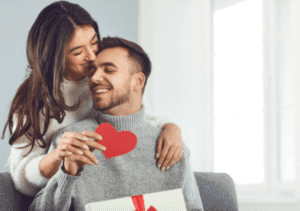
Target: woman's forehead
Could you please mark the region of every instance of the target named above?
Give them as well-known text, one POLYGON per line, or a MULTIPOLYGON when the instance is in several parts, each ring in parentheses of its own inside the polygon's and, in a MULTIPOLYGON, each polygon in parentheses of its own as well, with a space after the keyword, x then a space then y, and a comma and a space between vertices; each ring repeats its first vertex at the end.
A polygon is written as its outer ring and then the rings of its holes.
POLYGON ((72 50, 71 49, 79 46, 83 46, 90 43, 96 36, 97 35, 95 30, 92 26, 88 25, 83 25, 85 26, 76 27, 74 31, 68 44, 68 50, 72 50))

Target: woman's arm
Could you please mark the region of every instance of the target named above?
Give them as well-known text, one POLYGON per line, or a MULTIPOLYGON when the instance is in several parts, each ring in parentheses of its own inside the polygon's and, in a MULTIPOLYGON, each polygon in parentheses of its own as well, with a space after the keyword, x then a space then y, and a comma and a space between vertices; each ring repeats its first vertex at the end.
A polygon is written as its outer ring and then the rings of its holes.
POLYGON ((29 155, 26 154, 30 151, 31 146, 22 149, 18 149, 18 147, 22 147, 26 146, 32 142, 24 135, 20 138, 12 145, 9 159, 10 171, 14 184, 17 190, 23 194, 27 196, 34 196, 41 188, 47 184, 48 179, 44 177, 41 173, 39 169, 39 164, 42 158, 45 157, 48 150, 48 148, 41 148, 36 144, 29 155), (27 155, 25 158, 24 155, 27 155))
POLYGON ((162 129, 162 132, 159 138, 156 151, 157 155, 156 158, 158 159, 157 166, 162 171, 167 170, 173 166, 177 162, 182 158, 182 151, 183 147, 180 128, 174 123, 169 123, 168 119, 163 117, 158 117, 154 116, 153 112, 150 106, 145 98, 143 98, 143 105, 145 109, 145 116, 147 120, 151 122, 151 124, 162 129))

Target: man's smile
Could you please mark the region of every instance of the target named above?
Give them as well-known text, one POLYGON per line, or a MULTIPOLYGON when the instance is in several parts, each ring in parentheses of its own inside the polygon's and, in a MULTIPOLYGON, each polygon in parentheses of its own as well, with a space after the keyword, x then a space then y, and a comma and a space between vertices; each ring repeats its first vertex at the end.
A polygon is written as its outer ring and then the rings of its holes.
POLYGON ((106 89, 95 89, 94 94, 97 94, 106 93, 110 90, 106 89))

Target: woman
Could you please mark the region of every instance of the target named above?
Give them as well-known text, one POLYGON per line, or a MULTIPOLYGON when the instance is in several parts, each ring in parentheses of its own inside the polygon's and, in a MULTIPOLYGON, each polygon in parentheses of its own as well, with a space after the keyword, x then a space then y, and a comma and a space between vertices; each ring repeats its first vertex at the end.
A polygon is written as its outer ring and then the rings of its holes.
MULTIPOLYGON (((88 86, 89 77, 88 66, 95 58, 97 52, 100 35, 97 24, 85 10, 78 5, 63 1, 59 1, 51 4, 41 11, 29 32, 27 43, 27 55, 30 72, 29 76, 20 86, 13 100, 10 110, 8 119, 4 128, 3 137, 7 126, 11 135, 9 142, 12 146, 9 160, 12 177, 16 188, 22 193, 29 196, 34 196, 40 188, 44 186, 47 182, 58 169, 57 163, 61 163, 64 157, 80 155, 84 149, 84 142, 86 138, 94 138, 97 142, 101 136, 83 134, 71 137, 62 137, 60 141, 60 147, 48 154, 48 148, 56 131, 60 128, 87 117, 94 112, 88 86), (90 38, 84 33, 86 28, 93 34, 90 38)), ((170 168, 174 162, 178 162, 182 155, 182 146, 180 130, 176 125, 171 123, 163 126, 163 131, 158 142, 157 153, 159 157, 157 164, 162 170, 170 168)), ((149 119, 155 120, 154 124, 159 125, 156 118, 150 115, 145 102, 144 103, 149 119)), ((97 162, 91 157, 85 157, 87 163, 97 162)))

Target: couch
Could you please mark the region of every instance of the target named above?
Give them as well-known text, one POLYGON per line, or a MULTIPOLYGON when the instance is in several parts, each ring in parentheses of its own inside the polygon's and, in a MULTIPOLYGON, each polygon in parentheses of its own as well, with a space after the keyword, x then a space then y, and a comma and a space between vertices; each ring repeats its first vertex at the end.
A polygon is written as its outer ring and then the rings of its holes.
MULTIPOLYGON (((232 179, 228 174, 220 173, 206 173, 194 172, 196 180, 200 193, 204 208, 204 211, 238 211, 238 206, 236 192, 234 183, 232 179)), ((9 172, 0 173, 0 211, 23 211, 27 210, 30 204, 33 199, 25 196, 16 191, 13 184, 12 179, 9 172)))

